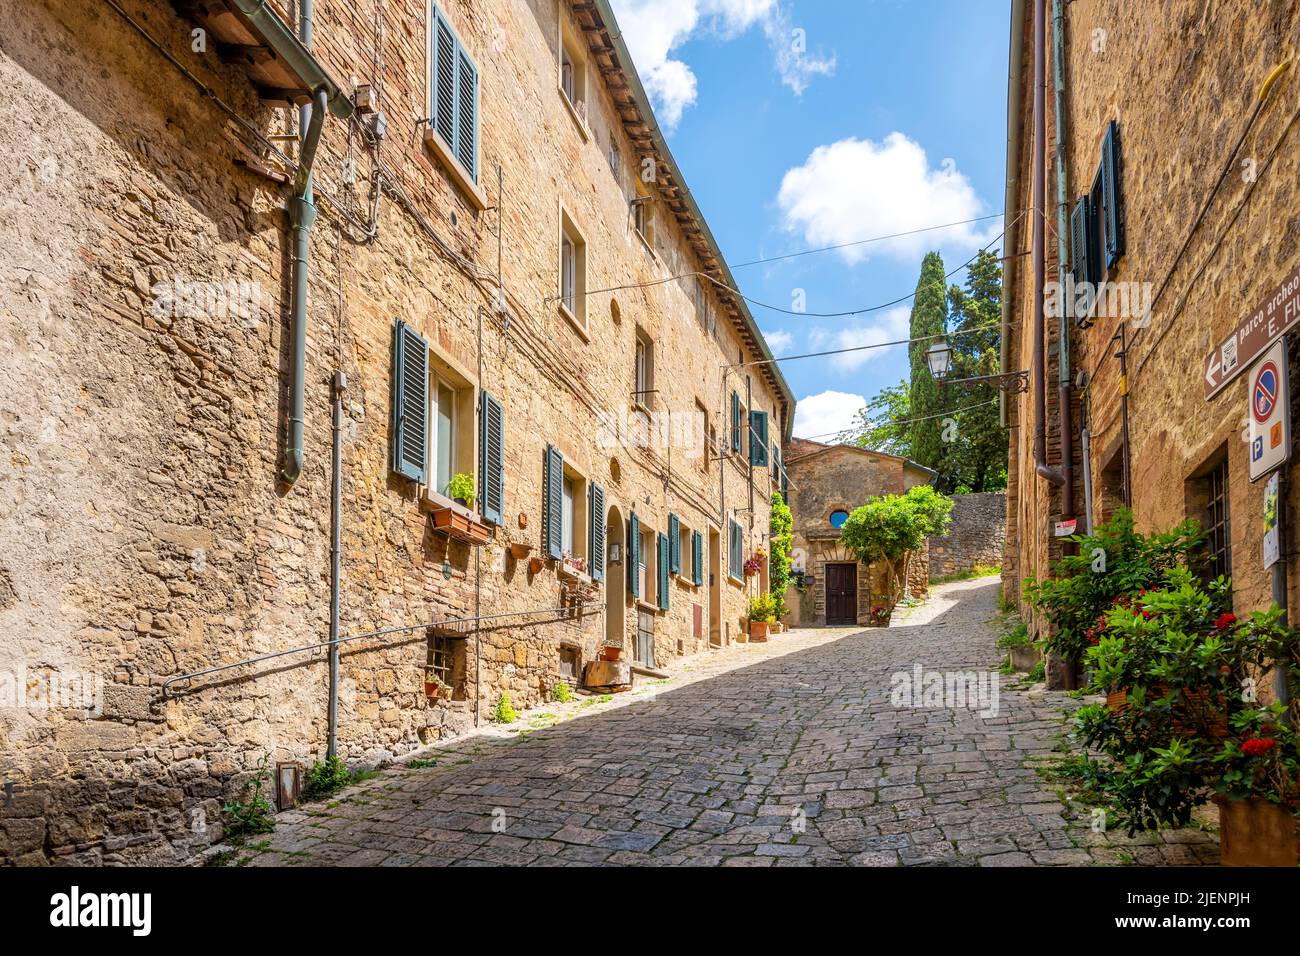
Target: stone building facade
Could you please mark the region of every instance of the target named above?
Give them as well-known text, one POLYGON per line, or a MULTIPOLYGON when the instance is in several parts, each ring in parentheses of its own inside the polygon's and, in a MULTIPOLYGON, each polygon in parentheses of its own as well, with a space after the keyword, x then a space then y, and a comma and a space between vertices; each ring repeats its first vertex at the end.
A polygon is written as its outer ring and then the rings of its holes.
MULTIPOLYGON (((850 512, 874 495, 900 494, 913 486, 932 482, 935 472, 901 457, 846 445, 830 445, 796 437, 786 444, 785 459, 793 521, 792 580, 812 578, 811 585, 792 584, 787 596, 788 622, 793 626, 862 625, 870 623, 870 610, 888 590, 887 569, 880 565, 861 562, 839 542, 839 527, 850 512)), ((929 582, 928 549, 923 549, 909 558, 906 577, 909 594, 923 597, 929 582)))
POLYGON ((337 752, 351 763, 374 763, 485 720, 504 692, 520 707, 539 703, 559 680, 577 681, 602 644, 623 645, 626 658, 652 665, 734 639, 748 602, 738 563, 765 545, 775 452, 790 429, 794 403, 661 136, 606 0, 315 0, 310 58, 291 48, 299 12, 293 3, 44 0, 0 28, 0 73, 12 117, 0 133, 8 190, 0 248, 0 375, 7 384, 0 435, 7 467, 0 480, 0 664, 9 698, 0 702, 0 862, 126 863, 180 859, 221 836, 219 806, 259 764, 322 758, 328 737, 328 652, 315 646, 330 637, 333 400, 341 451, 338 634, 409 628, 342 644, 338 681, 337 752), (286 480, 294 434, 295 227, 309 217, 295 179, 313 127, 297 109, 313 89, 324 90, 308 247, 302 474, 286 480), (474 476, 475 502, 452 503, 449 476, 474 476), (423 673, 434 665, 451 690, 426 700, 423 673), (231 663, 239 666, 163 687, 173 677, 231 663))
POLYGON ((978 566, 992 568, 1000 566, 1006 545, 1006 491, 995 491, 952 495, 953 508, 950 514, 951 523, 945 535, 931 537, 928 542, 929 552, 929 574, 932 581, 973 570, 978 566))
MULTIPOLYGON (((1044 576, 1062 548, 1056 522, 1075 520, 1080 531, 1099 523, 1128 500, 1141 530, 1166 529, 1191 516, 1213 530, 1211 548, 1217 569, 1231 574, 1237 614, 1269 606, 1271 579, 1262 562, 1264 487, 1249 477, 1248 369, 1210 396, 1206 376, 1209 360, 1245 319, 1268 312, 1271 322, 1294 305, 1300 214, 1291 198, 1297 178, 1295 69, 1274 75, 1275 67, 1294 58, 1300 7, 1284 0, 1253 5, 1164 0, 1134 6, 1109 0, 1030 0, 1013 4, 1004 269, 1004 370, 1035 369, 1035 327, 1042 322, 1042 374, 1031 374, 1031 392, 1005 402, 1010 449, 1004 593, 1017 602, 1036 631, 1043 628, 1019 598, 1025 579, 1044 576), (1043 290, 1035 282, 1034 205, 1043 207, 1043 290), (1034 123, 1035 46, 1043 47, 1043 122, 1034 123), (1035 200, 1034 155, 1041 147, 1045 180, 1035 200), (1061 286, 1076 293, 1063 310, 1054 291, 1061 286), (1086 280, 1094 302, 1080 294, 1086 280)), ((1297 578, 1292 548, 1282 547, 1292 584, 1297 578)), ((1049 666, 1049 682, 1068 682, 1064 667, 1049 666)), ((1283 502, 1288 522, 1295 516, 1292 497, 1283 502)))

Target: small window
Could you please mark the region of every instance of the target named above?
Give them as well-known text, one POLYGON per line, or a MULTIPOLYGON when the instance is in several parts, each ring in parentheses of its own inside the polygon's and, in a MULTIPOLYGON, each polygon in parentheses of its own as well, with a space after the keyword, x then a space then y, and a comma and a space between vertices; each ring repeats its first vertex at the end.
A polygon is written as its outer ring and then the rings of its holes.
POLYGON ((709 334, 713 331, 714 320, 708 287, 709 281, 701 276, 696 276, 695 305, 696 318, 702 330, 709 334))
POLYGON ((640 531, 640 543, 638 561, 639 588, 641 599, 648 603, 654 603, 654 595, 648 585, 656 579, 651 573, 651 562, 656 558, 656 542, 655 533, 642 525, 640 531))
POLYGON ((430 632, 426 664, 426 669, 434 673, 444 683, 451 688, 450 700, 461 701, 467 699, 466 689, 468 672, 467 661, 467 640, 461 636, 430 632))
POLYGON ((621 152, 617 143, 614 132, 611 129, 609 148, 607 154, 607 160, 611 171, 616 181, 621 183, 621 152))
POLYGON ((712 428, 709 421, 707 409, 702 402, 697 399, 695 403, 695 433, 699 446, 696 452, 698 456, 698 466, 701 471, 706 472, 710 469, 710 460, 712 453, 712 428))
POLYGON ((575 481, 571 476, 565 475, 563 482, 562 513, 562 546, 565 554, 574 556, 574 515, 575 481))
POLYGON ((653 209, 653 198, 647 188, 639 178, 636 183, 636 196, 632 201, 633 221, 634 229, 652 253, 654 250, 655 237, 653 209))
POLYGON ((582 43, 578 38, 561 9, 560 14, 561 21, 558 53, 559 71, 558 84, 566 102, 585 137, 587 120, 587 63, 582 43))
MULTIPOLYGON (((474 424, 476 389, 467 379, 439 355, 430 350, 428 358, 428 482, 428 491, 448 498, 451 479, 458 473, 476 474, 476 441, 474 424)), ((470 508, 476 507, 477 502, 470 502, 470 508)))
POLYGON ((586 280, 585 276, 586 256, 585 242, 567 213, 561 214, 560 256, 560 304, 562 312, 585 333, 586 325, 586 280))
POLYGON ((846 522, 850 513, 842 509, 838 509, 831 512, 829 519, 829 523, 833 528, 838 529, 842 528, 846 522))
POLYGON ((1206 497, 1205 516, 1205 525, 1209 563, 1208 572, 1211 577, 1232 575, 1231 532, 1228 491, 1228 462, 1226 457, 1203 478, 1206 497))
POLYGON ((730 576, 737 580, 743 580, 744 560, 743 554, 744 546, 743 530, 738 522, 734 518, 729 519, 728 566, 730 576))
POLYGON ((644 331, 638 329, 635 348, 634 397, 634 404, 648 409, 653 406, 654 390, 654 343, 644 331))
POLYGON ((439 138, 443 147, 466 174, 471 183, 477 183, 478 107, 478 69, 444 14, 436 3, 431 6, 430 95, 430 128, 439 138))

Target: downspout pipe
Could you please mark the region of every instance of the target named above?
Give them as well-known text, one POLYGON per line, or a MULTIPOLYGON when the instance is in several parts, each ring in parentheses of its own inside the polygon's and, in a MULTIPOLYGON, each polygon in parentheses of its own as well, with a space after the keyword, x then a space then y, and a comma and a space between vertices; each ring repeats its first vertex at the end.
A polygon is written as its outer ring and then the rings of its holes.
POLYGON ((322 87, 314 95, 315 108, 304 106, 300 110, 307 130, 302 147, 293 194, 288 203, 293 249, 293 283, 291 303, 290 409, 287 440, 281 470, 282 477, 288 485, 295 484, 303 469, 304 453, 305 384, 309 261, 309 235, 317 214, 312 187, 312 171, 326 111, 328 94, 322 87))
MULTIPOLYGON (((1064 0, 1052 0, 1054 105, 1055 123, 1055 162, 1057 205, 1057 224, 1056 235, 1059 293, 1062 297, 1067 286, 1068 186, 1066 154, 1067 132, 1065 77, 1064 0)), ((1072 397, 1072 380, 1070 354, 1070 317, 1066 308, 1059 311, 1058 344, 1058 405, 1060 430, 1062 489, 1062 519, 1074 518, 1074 491, 1072 397)))
MULTIPOLYGON (((1013 0, 1011 15, 1008 76, 1007 127, 1007 145, 1005 165, 1004 220, 1006 231, 1003 246, 1003 261, 1000 342, 1000 372, 1010 371, 1010 325, 1011 303, 1009 293, 1013 283, 1018 259, 1014 253, 1019 244, 1019 223, 1022 218, 1018 209, 1019 191, 1018 171, 1022 144, 1021 111, 1022 107, 1021 74, 1024 54, 1023 43, 1025 12, 1025 0, 1013 0)), ((999 389, 999 410, 1000 424, 1004 429, 1008 426, 1007 393, 999 389)))
POLYGON ((1032 377, 1035 399, 1034 457, 1036 475, 1054 485, 1063 485, 1065 480, 1061 471, 1048 466, 1046 460, 1045 318, 1044 311, 1046 184, 1046 130, 1045 107, 1046 79, 1046 0, 1034 0, 1033 144, 1032 263, 1034 284, 1032 290, 1034 332, 1032 364, 1032 377))

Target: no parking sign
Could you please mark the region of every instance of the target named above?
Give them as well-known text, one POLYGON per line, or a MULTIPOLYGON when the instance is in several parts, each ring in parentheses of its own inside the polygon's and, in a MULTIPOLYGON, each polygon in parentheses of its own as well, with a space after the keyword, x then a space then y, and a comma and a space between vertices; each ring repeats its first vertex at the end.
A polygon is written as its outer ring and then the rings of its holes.
POLYGON ((1262 478, 1289 458, 1290 444, 1288 371, 1286 357, 1286 341, 1284 337, 1271 345, 1250 372, 1248 397, 1250 481, 1262 478))

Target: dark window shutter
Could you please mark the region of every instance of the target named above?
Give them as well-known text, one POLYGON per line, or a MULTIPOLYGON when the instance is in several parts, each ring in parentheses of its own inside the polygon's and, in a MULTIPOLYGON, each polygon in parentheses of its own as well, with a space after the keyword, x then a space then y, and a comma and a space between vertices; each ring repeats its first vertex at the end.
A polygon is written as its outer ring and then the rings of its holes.
POLYGON ((1107 266, 1114 266, 1125 251, 1125 225, 1123 211, 1122 180, 1122 166, 1119 130, 1116 121, 1110 121, 1102 146, 1102 202, 1104 219, 1107 266))
POLYGON ((741 527, 734 519, 729 522, 728 558, 728 565, 731 576, 740 579, 743 575, 743 559, 742 552, 743 544, 741 527))
POLYGON ((544 455, 544 519, 543 523, 546 553, 553 559, 560 559, 562 555, 563 464, 562 454, 552 446, 547 445, 544 455))
POLYGON ((1084 195, 1075 204, 1070 217, 1071 239, 1071 262, 1075 283, 1090 282, 1089 249, 1090 218, 1089 207, 1090 201, 1088 196, 1084 195))
POLYGON ((668 538, 669 544, 669 570, 675 574, 681 573, 680 534, 680 519, 674 514, 670 514, 668 538))
POLYGON ((764 467, 768 466, 768 416, 766 412, 758 411, 751 411, 749 415, 750 425, 750 433, 749 452, 751 465, 764 467))
POLYGON ((624 550, 627 569, 629 593, 635 598, 641 598, 640 589, 639 567, 640 559, 640 525, 638 516, 633 512, 628 521, 627 543, 624 550))
POLYGON ((421 484, 426 482, 427 456, 428 374, 427 370, 428 350, 426 340, 404 322, 398 319, 394 328, 391 468, 399 475, 421 484))
POLYGON ((733 452, 738 453, 741 448, 741 408, 740 397, 734 390, 731 394, 731 447, 733 452))
POLYGON ((692 581, 697 586, 703 584, 703 537, 700 531, 696 531, 692 533, 692 581))
POLYGON ((456 125, 457 113, 456 104, 457 60, 455 35, 445 17, 435 7, 436 23, 433 57, 433 123, 436 131, 451 150, 456 152, 456 125))
POLYGON ((480 393, 480 436, 479 452, 480 474, 480 504, 483 520, 501 526, 504 521, 504 430, 503 407, 490 394, 485 391, 480 393))
POLYGON ((667 610, 669 606, 669 538, 659 533, 657 540, 658 547, 657 562, 657 591, 658 607, 662 610, 667 610))
POLYGON ((589 556, 590 560, 590 575, 594 581, 603 581, 605 577, 606 549, 605 495, 602 487, 593 483, 590 487, 590 512, 589 516, 590 540, 589 556))
POLYGON ((476 149, 478 131, 477 100, 478 74, 473 62, 461 48, 458 52, 457 111, 457 133, 456 154, 472 181, 477 182, 476 149))

